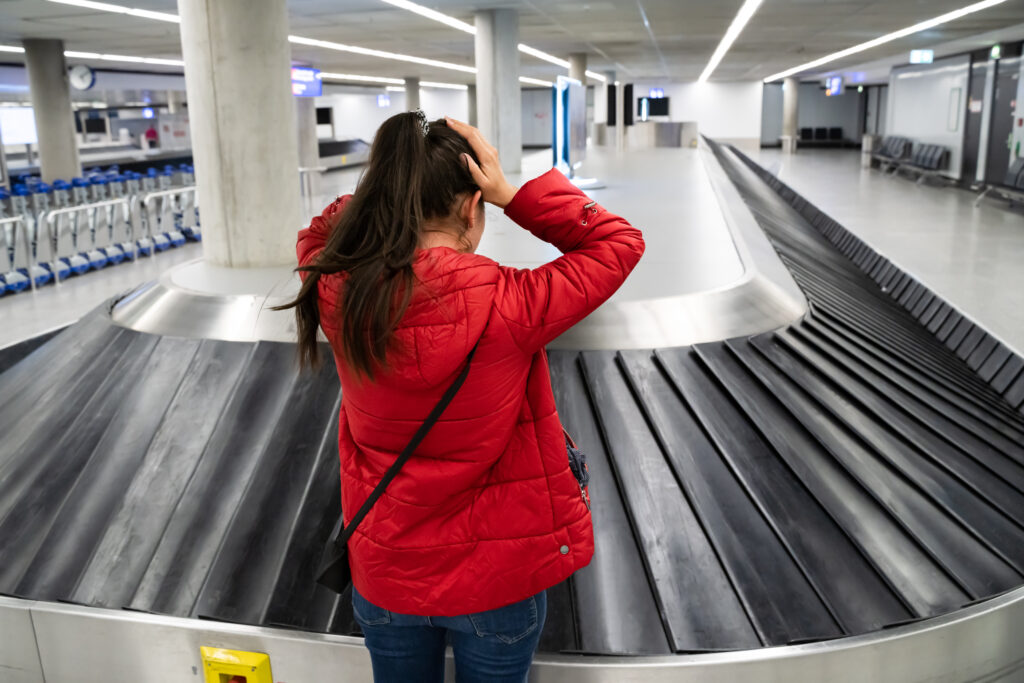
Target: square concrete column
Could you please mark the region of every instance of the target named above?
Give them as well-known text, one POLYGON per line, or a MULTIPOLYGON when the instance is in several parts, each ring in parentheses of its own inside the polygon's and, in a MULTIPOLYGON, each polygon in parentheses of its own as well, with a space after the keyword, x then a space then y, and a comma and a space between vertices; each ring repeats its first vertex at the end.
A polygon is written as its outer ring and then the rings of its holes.
POLYGON ((782 144, 783 152, 791 153, 796 152, 798 136, 798 112, 799 78, 786 78, 783 83, 783 113, 782 144))
POLYGON ((288 14, 285 0, 260 0, 257 12, 250 0, 178 0, 189 115, 197 184, 202 210, 204 258, 211 264, 230 267, 268 267, 295 263, 295 233, 301 228, 298 144, 295 107, 290 84, 291 61, 288 40, 288 14))
POLYGON ((586 72, 587 68, 587 53, 574 53, 569 55, 569 77, 580 81, 586 88, 587 82, 586 72))
POLYGON ((475 16, 475 52, 478 126, 483 134, 498 151, 505 172, 517 173, 521 170, 522 148, 522 110, 520 85, 518 80, 519 68, 518 35, 518 13, 512 9, 479 10, 475 16))
POLYGON ((23 41, 29 80, 30 95, 38 137, 38 150, 43 182, 50 183, 57 179, 69 180, 81 174, 69 85, 62 41, 47 39, 28 39, 23 41))
POLYGON ((475 84, 470 84, 467 91, 468 101, 468 114, 467 123, 472 126, 477 127, 478 125, 477 100, 477 92, 475 84))
POLYGON ((420 79, 417 77, 406 77, 404 80, 406 103, 406 110, 413 111, 421 108, 420 99, 420 79))
MULTIPOLYGON (((313 169, 320 166, 319 145, 317 133, 316 110, 316 100, 312 97, 294 97, 297 123, 297 135, 299 158, 299 167, 306 169, 313 169)), ((312 200, 320 195, 320 173, 316 171, 306 170, 305 188, 308 193, 307 200, 312 200)))

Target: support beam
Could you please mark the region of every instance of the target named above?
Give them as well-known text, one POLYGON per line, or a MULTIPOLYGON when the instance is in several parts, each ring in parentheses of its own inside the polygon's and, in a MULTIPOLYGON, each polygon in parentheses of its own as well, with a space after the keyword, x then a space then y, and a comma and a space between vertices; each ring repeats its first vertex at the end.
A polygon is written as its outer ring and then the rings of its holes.
POLYGON ((518 33, 518 13, 512 9, 493 9, 477 11, 475 18, 476 33, 475 40, 475 61, 477 69, 477 110, 480 130, 498 151, 504 171, 517 174, 521 169, 522 151, 522 115, 520 86, 518 80, 519 68, 518 33))
POLYGON ((786 78, 783 83, 783 117, 782 142, 783 152, 792 153, 796 151, 798 136, 798 114, 799 78, 786 78))
POLYGON ((62 41, 49 39, 27 39, 23 42, 28 73, 30 93, 38 139, 38 150, 43 182, 49 183, 59 179, 69 180, 81 174, 81 170, 71 102, 71 97, 62 41))
POLYGON ((410 112, 421 108, 420 97, 420 79, 417 77, 405 77, 405 87, 406 109, 410 112))
POLYGON ((202 199, 204 258, 213 265, 240 268, 280 266, 295 263, 295 232, 300 228, 299 165, 295 109, 290 83, 291 54, 287 38, 288 20, 286 0, 263 0, 255 12, 249 0, 179 0, 182 45, 198 191, 202 199))
POLYGON ((587 66, 587 53, 574 53, 569 55, 569 60, 570 64, 569 71, 569 77, 580 81, 586 88, 587 80, 586 74, 587 66))

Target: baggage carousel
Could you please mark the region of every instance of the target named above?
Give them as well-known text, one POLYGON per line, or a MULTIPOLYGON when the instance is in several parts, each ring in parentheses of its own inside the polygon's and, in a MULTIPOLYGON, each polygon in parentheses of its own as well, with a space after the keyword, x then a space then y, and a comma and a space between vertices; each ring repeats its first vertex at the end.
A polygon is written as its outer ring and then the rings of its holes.
MULTIPOLYGON (((730 187, 715 187, 732 224, 746 272, 740 284, 695 298, 613 306, 548 351, 561 419, 589 454, 596 550, 592 564, 549 591, 549 611, 531 681, 913 681, 1022 680, 1024 665, 1018 634, 1024 617, 1024 360, 733 148, 705 141, 703 159, 730 187), (642 335, 614 327, 659 320, 642 335), (664 319, 674 304, 683 323, 664 319)), ((59 334, 0 352, 0 590, 0 626, 10 637, 0 644, 0 664, 18 680, 191 681, 201 644, 269 652, 277 680, 371 680, 348 595, 337 597, 312 582, 314 568, 340 508, 336 430, 340 394, 334 367, 297 375, 287 325, 267 321, 253 301, 237 296, 207 301, 206 310, 166 279, 117 298, 59 334)))

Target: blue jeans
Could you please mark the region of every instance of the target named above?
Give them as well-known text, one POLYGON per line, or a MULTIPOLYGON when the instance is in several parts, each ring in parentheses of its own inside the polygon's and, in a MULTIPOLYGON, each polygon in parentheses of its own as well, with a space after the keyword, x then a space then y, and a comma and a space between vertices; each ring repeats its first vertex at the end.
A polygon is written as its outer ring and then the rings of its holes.
POLYGON ((352 598, 355 618, 364 634, 365 642, 371 656, 375 683, 443 683, 444 675, 446 639, 450 639, 454 654, 457 683, 525 683, 546 617, 546 591, 525 600, 490 611, 452 617, 432 617, 408 615, 388 611, 371 603, 358 593, 353 585, 352 598))

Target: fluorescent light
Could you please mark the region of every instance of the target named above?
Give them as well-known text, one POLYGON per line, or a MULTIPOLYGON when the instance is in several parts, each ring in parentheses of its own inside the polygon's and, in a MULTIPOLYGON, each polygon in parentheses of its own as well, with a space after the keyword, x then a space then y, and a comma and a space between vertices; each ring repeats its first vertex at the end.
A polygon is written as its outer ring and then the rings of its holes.
POLYGON ((604 75, 588 70, 585 73, 588 77, 599 81, 603 83, 607 82, 607 78, 604 75))
POLYGON ((291 43, 333 50, 407 62, 470 73, 476 73, 476 68, 453 63, 430 59, 421 58, 402 54, 353 46, 332 42, 291 35, 287 37, 291 43))
POLYGON ((746 0, 730 25, 701 75, 696 82, 704 83, 711 75, 763 1, 764 0, 746 0))
POLYGON ((381 0, 384 2, 439 22, 461 31, 472 34, 476 33, 475 26, 444 14, 409 1, 410 0, 381 0))
POLYGON ((183 60, 144 57, 138 56, 132 56, 75 51, 64 51, 64 57, 72 59, 97 60, 119 62, 181 67, 185 66, 183 60))
POLYGON ((520 76, 518 80, 522 83, 536 85, 545 86, 549 87, 554 85, 552 82, 543 80, 520 76))
POLYGON ((517 47, 520 52, 522 52, 567 69, 571 66, 568 60, 561 59, 552 55, 521 43, 519 43, 517 47))
POLYGON ((339 73, 321 72, 321 78, 323 79, 358 82, 380 83, 400 85, 404 85, 404 79, 370 76, 339 73))
POLYGON ((126 7, 109 3, 99 2, 94 2, 91 0, 48 0, 51 2, 90 9, 134 16, 173 23, 180 23, 180 16, 173 14, 153 11, 126 7))
POLYGON ((390 85, 385 88, 386 91, 395 92, 405 92, 405 87, 401 86, 392 86, 390 85))
POLYGON ((423 81, 420 84, 421 87, 425 87, 458 90, 468 90, 468 86, 464 84, 459 84, 423 81))
POLYGON ((1002 4, 1007 0, 984 0, 888 34, 792 68, 765 78, 763 82, 769 82, 781 79, 802 72, 884 44, 940 25, 960 18, 964 16, 1002 4))
POLYGON ((14 46, 0 45, 0 52, 19 53, 24 53, 24 48, 22 47, 14 46))

